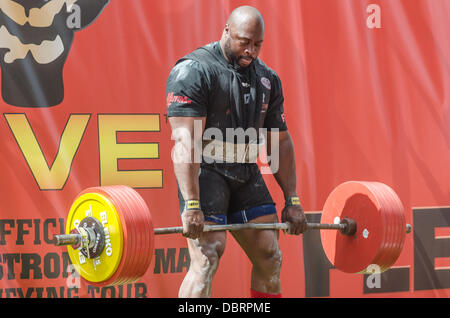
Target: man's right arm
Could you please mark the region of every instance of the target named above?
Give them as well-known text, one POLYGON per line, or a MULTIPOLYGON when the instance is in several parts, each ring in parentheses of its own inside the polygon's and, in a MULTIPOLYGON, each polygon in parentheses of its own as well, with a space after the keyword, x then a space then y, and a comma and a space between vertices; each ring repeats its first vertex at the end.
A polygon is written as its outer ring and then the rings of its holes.
MULTIPOLYGON (((199 190, 199 173, 201 160, 202 146, 202 137, 206 121, 208 100, 207 99, 209 88, 207 77, 204 69, 200 63, 193 60, 187 59, 177 63, 171 71, 166 86, 166 97, 167 113, 172 130, 172 139, 176 141, 172 153, 172 159, 174 163, 174 170, 181 193, 185 202, 188 200, 195 200, 199 201, 200 197, 199 190)), ((204 217, 200 207, 196 208, 189 206, 189 208, 184 207, 181 217, 183 225, 183 235, 189 238, 194 239, 200 237, 203 232, 204 217)))
MULTIPOLYGON (((183 197, 184 201, 191 200, 200 200, 199 185, 199 174, 201 158, 202 144, 202 136, 206 121, 204 117, 169 117, 169 121, 172 128, 172 139, 176 141, 172 153, 172 158, 174 166, 174 170, 181 193, 183 197)), ((182 214, 183 231, 183 235, 188 238, 195 239, 202 235, 204 223, 204 216, 200 206, 200 209, 185 209, 182 214)))

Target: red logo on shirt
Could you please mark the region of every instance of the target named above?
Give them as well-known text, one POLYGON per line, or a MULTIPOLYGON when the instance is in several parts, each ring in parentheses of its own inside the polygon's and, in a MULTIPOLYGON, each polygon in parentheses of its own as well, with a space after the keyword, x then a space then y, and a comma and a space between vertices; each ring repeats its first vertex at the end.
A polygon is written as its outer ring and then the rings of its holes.
POLYGON ((171 92, 170 92, 167 97, 166 101, 167 103, 167 107, 169 107, 172 103, 187 104, 191 104, 192 102, 188 97, 184 96, 178 96, 173 94, 175 93, 171 92))

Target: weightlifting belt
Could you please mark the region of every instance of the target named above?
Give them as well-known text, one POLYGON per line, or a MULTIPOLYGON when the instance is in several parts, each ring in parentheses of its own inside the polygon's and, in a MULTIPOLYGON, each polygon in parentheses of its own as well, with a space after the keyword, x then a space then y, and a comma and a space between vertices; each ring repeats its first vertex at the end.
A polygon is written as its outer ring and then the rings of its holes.
POLYGON ((203 152, 202 152, 204 161, 208 163, 216 162, 223 163, 221 162, 232 163, 256 163, 264 143, 256 144, 258 143, 249 143, 237 144, 223 141, 219 140, 203 140, 203 152))

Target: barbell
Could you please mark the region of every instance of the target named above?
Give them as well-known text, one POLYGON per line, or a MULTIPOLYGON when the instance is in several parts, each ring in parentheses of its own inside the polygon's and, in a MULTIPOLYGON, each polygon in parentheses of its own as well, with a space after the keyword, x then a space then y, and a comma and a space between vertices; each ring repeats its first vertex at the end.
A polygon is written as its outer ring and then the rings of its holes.
MULTIPOLYGON (((145 274, 151 262, 154 245, 154 235, 182 233, 182 227, 154 228, 148 206, 136 190, 124 185, 93 187, 84 190, 75 198, 67 217, 65 234, 54 236, 54 244, 58 246, 67 246, 69 257, 74 267, 83 279, 95 286, 121 285, 136 282, 145 274)), ((405 234, 411 232, 411 226, 405 222, 404 207, 395 192, 387 185, 377 182, 367 182, 349 181, 340 185, 328 196, 323 209, 320 223, 307 223, 307 230, 321 230, 320 235, 324 251, 331 263, 339 270, 349 273, 365 273, 369 265, 377 265, 381 272, 385 271, 393 265, 401 253, 405 239, 405 234)), ((246 229, 269 230, 288 230, 288 223, 246 223, 244 224, 204 225, 204 232, 217 231, 237 231, 246 229)))

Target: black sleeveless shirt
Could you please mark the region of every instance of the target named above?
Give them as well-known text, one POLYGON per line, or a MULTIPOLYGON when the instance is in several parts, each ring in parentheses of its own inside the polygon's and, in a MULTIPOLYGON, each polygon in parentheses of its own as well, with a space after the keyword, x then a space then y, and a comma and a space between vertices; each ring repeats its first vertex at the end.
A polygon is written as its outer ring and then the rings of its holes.
POLYGON ((225 59, 222 53, 219 42, 213 42, 192 52, 179 60, 172 70, 166 84, 166 94, 167 116, 172 117, 206 117, 206 129, 212 127, 220 129, 225 137, 227 128, 241 128, 245 130, 252 127, 256 129, 265 128, 270 131, 275 128, 281 131, 287 130, 283 108, 284 99, 281 82, 277 74, 260 60, 256 59, 246 68, 235 67, 225 59))

